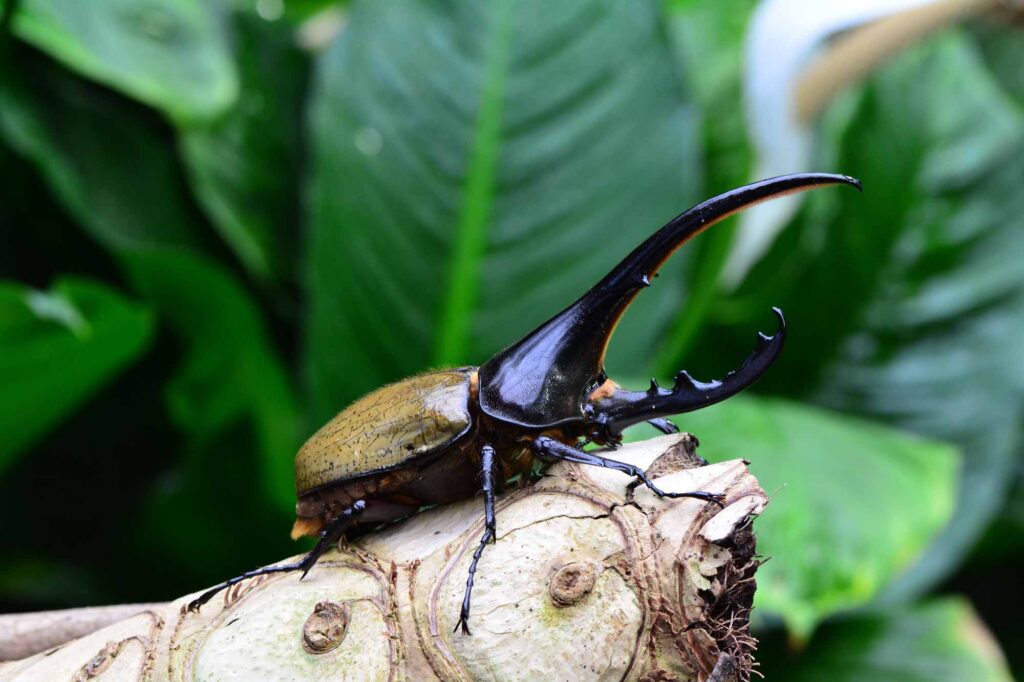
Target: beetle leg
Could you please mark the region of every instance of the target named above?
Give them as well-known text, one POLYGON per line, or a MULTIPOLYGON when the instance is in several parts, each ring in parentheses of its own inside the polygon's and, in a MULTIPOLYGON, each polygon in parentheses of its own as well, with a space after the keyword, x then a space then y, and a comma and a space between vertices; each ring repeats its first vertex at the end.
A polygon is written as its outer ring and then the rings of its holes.
POLYGON ((662 433, 668 435, 679 433, 679 427, 671 421, 665 418, 656 418, 647 420, 647 423, 662 433))
POLYGON ((365 510, 366 502, 362 500, 358 500, 350 507, 341 511, 338 515, 321 530, 317 544, 295 565, 303 571, 300 580, 305 578, 309 571, 327 549, 337 544, 343 534, 354 522, 354 517, 361 513, 365 510))
POLYGON ((471 635, 468 624, 471 596, 477 564, 486 546, 490 542, 496 543, 496 521, 494 507, 494 468, 495 452, 492 446, 484 445, 481 451, 482 485, 485 509, 485 528, 478 547, 474 553, 468 572, 468 577, 459 619, 453 632, 458 631, 460 626, 464 634, 471 635))
MULTIPOLYGON (((673 435, 679 432, 679 427, 673 422, 659 417, 656 419, 648 419, 646 422, 659 431, 667 435, 673 435)), ((700 466, 704 467, 708 466, 708 461, 695 453, 693 454, 700 466)), ((634 480, 630 485, 630 489, 634 488, 642 482, 639 480, 634 480)))
POLYGON ((546 457, 620 471, 634 477, 659 497, 677 498, 688 497, 699 499, 717 504, 722 507, 723 494, 696 491, 680 493, 663 491, 654 484, 640 467, 627 463, 602 457, 592 453, 583 451, 545 436, 540 436, 533 441, 533 446, 538 456, 546 457))
POLYGON ((295 571, 303 571, 300 579, 304 577, 324 552, 339 540, 341 536, 354 522, 354 518, 365 510, 366 501, 360 500, 342 510, 333 520, 328 523, 320 533, 318 543, 302 559, 295 563, 271 566, 253 570, 232 578, 211 588, 187 605, 187 611, 196 612, 216 594, 247 579, 263 575, 295 571))

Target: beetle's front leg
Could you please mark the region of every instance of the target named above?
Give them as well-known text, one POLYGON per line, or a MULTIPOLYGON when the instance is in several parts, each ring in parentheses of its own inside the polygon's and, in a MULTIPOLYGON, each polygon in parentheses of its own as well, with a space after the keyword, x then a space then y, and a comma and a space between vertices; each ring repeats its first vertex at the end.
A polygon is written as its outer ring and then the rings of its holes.
POLYGON ((474 584, 474 575, 476 571, 478 562, 488 542, 496 542, 496 522, 494 506, 494 468, 495 452, 492 446, 486 444, 481 451, 482 488, 484 496, 485 516, 485 528, 478 547, 475 551, 468 572, 468 577, 459 619, 453 632, 461 628, 464 634, 471 634, 468 625, 472 589, 474 584))
POLYGON ((299 561, 294 563, 265 567, 244 573, 228 580, 208 590, 187 605, 186 610, 192 612, 197 611, 214 596, 221 591, 247 579, 268 574, 296 571, 302 571, 301 579, 305 576, 323 553, 340 539, 345 530, 353 524, 355 518, 365 510, 366 504, 364 500, 359 500, 340 512, 335 518, 326 525, 320 533, 318 543, 299 561))
POLYGON ((725 497, 721 494, 698 491, 680 493, 663 491, 654 484, 640 467, 627 463, 602 457, 592 453, 583 451, 545 436, 540 436, 533 441, 534 450, 538 456, 557 459, 619 471, 635 477, 659 497, 667 497, 672 498, 689 497, 711 502, 723 506, 722 501, 725 497))

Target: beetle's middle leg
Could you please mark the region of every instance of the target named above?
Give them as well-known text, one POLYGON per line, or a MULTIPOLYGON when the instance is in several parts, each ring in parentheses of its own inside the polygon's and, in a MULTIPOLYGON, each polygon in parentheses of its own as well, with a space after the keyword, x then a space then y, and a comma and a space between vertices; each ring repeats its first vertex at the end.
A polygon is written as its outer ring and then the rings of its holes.
POLYGON ((366 504, 364 500, 359 500, 343 510, 321 530, 317 544, 300 560, 294 563, 264 567, 241 574, 211 588, 192 601, 187 606, 187 611, 197 611, 214 596, 221 591, 247 579, 263 575, 295 571, 303 571, 300 579, 304 577, 324 552, 337 542, 345 531, 354 523, 355 519, 365 510, 366 504))
POLYGON ((484 445, 481 451, 482 487, 485 509, 485 528, 478 547, 475 551, 468 572, 468 577, 459 619, 453 631, 457 631, 461 627, 464 634, 471 634, 468 624, 471 596, 477 564, 488 542, 496 542, 496 522, 494 506, 494 468, 495 452, 492 446, 484 445))
POLYGON ((552 458, 610 469, 622 472, 635 477, 659 497, 667 497, 672 498, 689 497, 716 503, 722 507, 723 494, 700 491, 685 492, 681 493, 663 491, 654 484, 640 467, 627 463, 602 457, 592 453, 583 451, 574 447, 545 436, 540 436, 533 441, 533 448, 538 456, 552 458))

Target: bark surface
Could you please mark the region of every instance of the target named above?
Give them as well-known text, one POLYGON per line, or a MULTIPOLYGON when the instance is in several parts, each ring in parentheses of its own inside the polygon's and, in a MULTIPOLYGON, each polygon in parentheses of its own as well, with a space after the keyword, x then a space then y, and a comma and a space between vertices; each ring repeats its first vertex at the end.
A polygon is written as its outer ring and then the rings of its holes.
MULTIPOLYGON (((129 618, 27 658, 0 664, 0 679, 7 680, 657 680, 748 680, 754 646, 747 627, 757 565, 751 522, 768 501, 742 459, 697 467, 694 437, 682 433, 625 446, 610 456, 643 466, 665 491, 702 490, 726 494, 725 508, 688 498, 657 498, 644 488, 627 489, 631 479, 618 472, 558 463, 537 483, 500 495, 497 506, 498 538, 480 560, 471 613, 472 636, 454 633, 469 562, 484 527, 481 499, 434 508, 325 555, 304 580, 291 573, 248 581, 216 597, 197 614, 181 614, 181 608, 193 595, 147 609, 129 618)), ((34 613, 19 618, 24 632, 34 613)))

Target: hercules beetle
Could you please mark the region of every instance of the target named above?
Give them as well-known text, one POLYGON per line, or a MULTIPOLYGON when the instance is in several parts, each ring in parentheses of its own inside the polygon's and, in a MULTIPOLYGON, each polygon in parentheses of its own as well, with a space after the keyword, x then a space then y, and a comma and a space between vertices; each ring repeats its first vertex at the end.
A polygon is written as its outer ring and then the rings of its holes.
POLYGON ((605 376, 603 361, 607 345, 620 316, 670 255, 687 240, 731 214, 763 200, 824 185, 845 184, 860 188, 860 182, 845 175, 797 174, 760 181, 719 195, 680 214, 642 243, 598 283, 574 303, 480 366, 434 371, 382 387, 350 405, 319 430, 301 448, 296 458, 297 514, 291 537, 319 536, 316 546, 297 563, 272 566, 248 572, 210 589, 187 606, 194 611, 220 591, 250 577, 299 570, 304 577, 324 551, 357 522, 384 522, 413 514, 420 506, 470 498, 483 488, 485 529, 472 558, 458 624, 466 635, 475 570, 486 545, 497 539, 493 492, 511 477, 529 472, 535 457, 546 463, 561 460, 622 471, 663 497, 689 497, 720 504, 721 495, 702 491, 670 494, 659 489, 638 467, 582 450, 585 443, 616 446, 624 429, 645 420, 667 434, 678 430, 666 417, 712 405, 748 387, 764 373, 781 351, 785 333, 785 319, 776 307, 779 329, 772 337, 759 333, 754 351, 721 381, 699 382, 682 370, 670 391, 653 382, 647 391, 626 391, 605 376))

